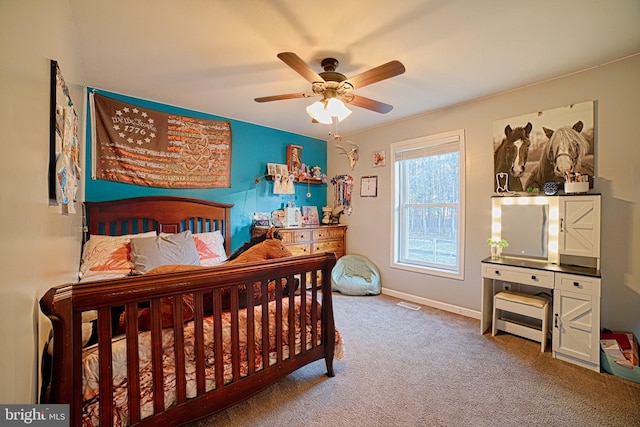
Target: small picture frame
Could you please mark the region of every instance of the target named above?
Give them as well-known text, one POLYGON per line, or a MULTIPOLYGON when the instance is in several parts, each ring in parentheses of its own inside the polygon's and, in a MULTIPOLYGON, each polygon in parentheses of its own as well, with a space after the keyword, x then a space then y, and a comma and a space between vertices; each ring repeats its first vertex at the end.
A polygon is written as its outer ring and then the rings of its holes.
POLYGON ((303 164, 302 159, 302 146, 291 144, 287 146, 287 166, 290 173, 296 174, 299 172, 303 164))
POLYGON ((361 176, 360 195, 362 197, 377 197, 377 176, 361 176))
POLYGON ((287 165, 283 164, 275 164, 275 173, 274 175, 288 176, 288 169, 287 165))
POLYGON ((373 154, 373 167, 378 167, 385 166, 386 164, 386 154, 385 150, 381 150, 379 151, 375 151, 373 154))
POLYGON ((267 175, 272 176, 276 175, 277 171, 277 165, 274 163, 267 163, 267 175))
POLYGON ((316 206, 302 206, 302 212, 303 220, 304 224, 309 225, 319 225, 320 223, 319 217, 318 210, 316 206))

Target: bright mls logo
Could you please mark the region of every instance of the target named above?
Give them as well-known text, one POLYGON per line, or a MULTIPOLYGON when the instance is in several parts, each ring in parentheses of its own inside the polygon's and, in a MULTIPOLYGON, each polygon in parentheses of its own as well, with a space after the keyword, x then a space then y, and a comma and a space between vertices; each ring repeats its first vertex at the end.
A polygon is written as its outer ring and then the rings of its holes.
POLYGON ((60 426, 69 427, 69 405, 60 404, 52 405, 13 405, 0 405, 0 426, 7 426, 28 425, 54 427, 60 426))

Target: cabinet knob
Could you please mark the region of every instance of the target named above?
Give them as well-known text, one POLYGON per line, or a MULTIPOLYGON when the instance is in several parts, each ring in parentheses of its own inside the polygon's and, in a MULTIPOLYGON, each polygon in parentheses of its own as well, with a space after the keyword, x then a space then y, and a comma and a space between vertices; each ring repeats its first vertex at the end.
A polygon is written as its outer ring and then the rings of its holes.
POLYGON ((534 275, 532 275, 531 278, 532 280, 537 281, 537 277, 534 275))
POLYGON ((580 283, 578 282, 573 282, 573 286, 578 287, 580 287, 580 283))
POLYGON ((496 270, 495 273, 498 277, 500 275, 500 271, 498 270, 496 270))

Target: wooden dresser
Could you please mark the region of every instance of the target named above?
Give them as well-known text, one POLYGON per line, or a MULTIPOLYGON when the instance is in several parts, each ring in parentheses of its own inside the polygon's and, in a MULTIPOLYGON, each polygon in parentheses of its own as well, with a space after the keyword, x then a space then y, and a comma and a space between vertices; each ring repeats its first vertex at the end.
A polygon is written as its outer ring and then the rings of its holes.
MULTIPOLYGON (((280 228, 277 230, 282 237, 283 242, 291 251, 295 255, 305 255, 326 252, 334 252, 338 258, 345 255, 346 225, 315 225, 311 226, 280 228)), ((268 227, 254 227, 252 230, 252 237, 258 236, 264 234, 268 229, 268 227)))

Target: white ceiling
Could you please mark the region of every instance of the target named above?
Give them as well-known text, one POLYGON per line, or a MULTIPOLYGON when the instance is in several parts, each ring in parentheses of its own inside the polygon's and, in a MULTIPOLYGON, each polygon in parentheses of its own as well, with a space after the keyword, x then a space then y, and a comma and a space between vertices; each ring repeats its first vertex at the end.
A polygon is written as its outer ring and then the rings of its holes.
POLYGON ((278 52, 293 51, 320 73, 320 59, 331 55, 341 61, 337 71, 352 76, 395 59, 406 66, 405 74, 362 88, 354 93, 395 106, 391 112, 382 114, 352 106, 353 114, 339 125, 339 133, 346 135, 424 112, 587 69, 640 52, 640 0, 381 0, 321 1, 285 0, 69 0, 88 86, 327 140, 331 125, 312 124, 305 110, 311 99, 296 99, 262 103, 253 101, 257 97, 309 91, 312 85, 276 57, 278 52))

